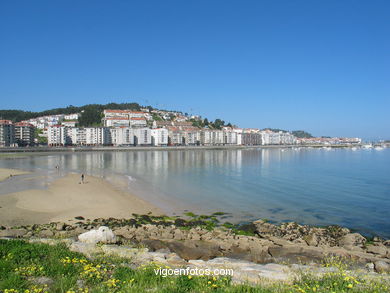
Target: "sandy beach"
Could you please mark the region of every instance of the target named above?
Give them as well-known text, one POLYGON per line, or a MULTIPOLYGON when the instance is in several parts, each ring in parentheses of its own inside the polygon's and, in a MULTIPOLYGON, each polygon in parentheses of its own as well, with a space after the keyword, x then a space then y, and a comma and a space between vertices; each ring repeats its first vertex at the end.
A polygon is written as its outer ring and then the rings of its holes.
MULTIPOLYGON (((144 214, 150 212, 154 214, 162 214, 162 211, 142 199, 118 189, 103 179, 90 176, 86 176, 83 184, 80 183, 80 174, 68 174, 68 175, 55 181, 45 190, 29 190, 2 195, 0 197, 0 225, 6 226, 32 224, 37 224, 60 221, 66 222, 73 221, 75 217, 81 216, 86 219, 105 218, 113 217, 116 218, 129 218, 134 213, 144 214)), ((14 170, 2 169, 1 175, 15 174, 14 170)))
POLYGON ((19 170, 12 169, 8 169, 0 168, 0 182, 9 178, 10 178, 11 174, 13 176, 22 175, 30 173, 30 172, 19 170))

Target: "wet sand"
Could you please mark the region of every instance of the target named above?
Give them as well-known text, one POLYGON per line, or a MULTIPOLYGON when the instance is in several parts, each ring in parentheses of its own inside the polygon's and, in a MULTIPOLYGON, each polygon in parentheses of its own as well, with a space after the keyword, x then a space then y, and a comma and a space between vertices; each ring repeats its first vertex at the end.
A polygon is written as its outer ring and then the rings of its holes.
POLYGON ((138 197, 120 190, 103 179, 86 175, 84 184, 80 184, 80 174, 68 174, 68 175, 55 181, 49 185, 48 189, 44 190, 29 190, 2 195, 0 197, 0 225, 8 226, 32 224, 37 224, 60 221, 66 222, 75 221, 74 217, 81 216, 86 219, 105 218, 113 217, 116 218, 128 218, 132 216, 132 213, 145 214, 151 212, 154 214, 162 214, 162 211, 138 197))
POLYGON ((12 169, 8 169, 0 168, 0 182, 5 180, 11 177, 11 176, 15 176, 20 175, 29 174, 30 172, 19 170, 12 169))

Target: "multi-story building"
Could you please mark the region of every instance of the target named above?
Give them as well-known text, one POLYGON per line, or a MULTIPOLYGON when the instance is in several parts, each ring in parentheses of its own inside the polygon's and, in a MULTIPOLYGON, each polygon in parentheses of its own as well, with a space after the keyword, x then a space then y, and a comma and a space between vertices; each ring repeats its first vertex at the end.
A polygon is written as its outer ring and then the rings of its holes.
POLYGON ((129 119, 125 117, 110 117, 106 118, 103 118, 103 123, 105 127, 130 127, 130 119, 129 119))
POLYGON ((223 136, 224 144, 227 145, 237 145, 238 143, 238 137, 237 132, 232 129, 234 128, 228 127, 223 127, 223 136))
POLYGON ((262 143, 262 137, 260 133, 248 132, 244 133, 242 133, 242 145, 261 145, 262 143))
POLYGON ((16 143, 20 146, 30 146, 34 144, 34 131, 35 129, 33 125, 28 123, 23 122, 19 122, 15 124, 14 138, 16 143))
POLYGON ((200 138, 200 143, 203 145, 223 145, 224 141, 224 135, 222 130, 214 130, 208 129, 204 129, 201 131, 200 138))
POLYGON ((80 115, 79 113, 76 113, 72 114, 64 115, 63 119, 66 120, 75 120, 77 121, 80 115))
POLYGON ((119 110, 108 110, 103 111, 104 117, 102 120, 105 127, 123 127, 121 126, 128 127, 128 126, 135 127, 146 127, 147 124, 145 116, 147 113, 141 111, 119 110))
POLYGON ((151 139, 151 129, 147 128, 135 128, 134 131, 134 145, 141 145, 145 146, 147 145, 151 145, 152 140, 151 139))
POLYGON ((67 137, 67 128, 63 126, 59 125, 56 125, 48 127, 47 136, 48 134, 48 145, 51 146, 63 146, 67 144, 68 144, 67 137))
POLYGON ((6 147, 13 146, 15 142, 14 139, 14 126, 11 120, 0 120, 0 147, 6 147))
POLYGON ((66 120, 65 122, 65 120, 61 122, 61 126, 62 125, 66 127, 75 127, 78 122, 77 120, 66 120))
POLYGON ((134 129, 127 127, 119 127, 115 128, 111 128, 109 129, 110 133, 111 144, 115 146, 125 145, 130 146, 130 145, 134 145, 134 129))
POLYGON ((154 129, 151 129, 152 145, 157 146, 164 146, 168 145, 168 130, 164 128, 158 128, 154 129))
MULTIPOLYGON (((86 145, 107 145, 111 144, 111 141, 109 128, 103 127, 87 127, 89 128, 85 128, 85 137, 86 145)), ((83 130, 81 129, 79 128, 79 130, 83 130)))
POLYGON ((131 117, 130 120, 130 126, 135 128, 139 127, 142 128, 147 126, 147 120, 143 117, 131 117))

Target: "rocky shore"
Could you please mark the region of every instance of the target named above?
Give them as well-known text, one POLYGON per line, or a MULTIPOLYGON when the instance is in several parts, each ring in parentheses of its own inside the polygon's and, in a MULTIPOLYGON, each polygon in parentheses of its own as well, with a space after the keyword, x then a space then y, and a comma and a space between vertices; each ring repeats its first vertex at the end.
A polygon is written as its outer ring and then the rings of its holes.
POLYGON ((44 241, 41 239, 53 239, 48 241, 66 241, 74 251, 90 254, 103 250, 107 253, 112 253, 137 259, 139 264, 151 261, 155 261, 177 266, 189 265, 204 266, 226 266, 235 267, 248 279, 256 279, 266 268, 271 268, 271 275, 268 269, 265 274, 270 274, 272 278, 289 279, 292 267, 314 271, 329 258, 338 258, 365 274, 390 272, 390 240, 375 238, 369 240, 358 233, 352 233, 349 229, 336 226, 331 226, 323 228, 300 225, 296 223, 271 224, 264 220, 259 220, 243 226, 215 225, 216 215, 208 216, 195 216, 190 219, 145 215, 137 215, 130 219, 103 219, 87 220, 82 217, 75 218, 78 222, 69 224, 61 222, 46 224, 15 227, 0 227, 0 238, 23 238, 32 241, 44 241), (105 245, 101 246, 82 241, 79 235, 103 226, 114 233, 111 241, 101 240, 105 245), (249 275, 244 268, 249 268, 249 275))

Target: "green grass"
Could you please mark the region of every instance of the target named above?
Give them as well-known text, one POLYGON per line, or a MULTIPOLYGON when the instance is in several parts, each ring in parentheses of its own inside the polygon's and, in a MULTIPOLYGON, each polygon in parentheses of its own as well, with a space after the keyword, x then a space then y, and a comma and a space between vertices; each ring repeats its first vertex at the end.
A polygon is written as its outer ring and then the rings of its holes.
POLYGON ((385 282, 367 282, 356 278, 347 274, 345 269, 341 262, 329 262, 325 265, 339 266, 340 272, 328 274, 319 280, 309 275, 302 275, 301 280, 289 285, 281 283, 277 283, 265 286, 233 285, 229 277, 220 277, 206 276, 202 277, 174 276, 165 277, 155 274, 155 269, 162 266, 158 264, 150 264, 134 269, 130 267, 131 260, 118 257, 110 257, 99 255, 90 260, 81 254, 69 251, 65 244, 60 244, 52 246, 45 244, 33 243, 17 240, 0 240, 0 292, 5 293, 16 292, 20 293, 65 292, 71 293, 78 292, 175 292, 255 292, 263 293, 322 292, 389 292, 390 288, 385 282), (48 277, 54 281, 52 285, 45 286, 34 283, 37 277, 48 277))

